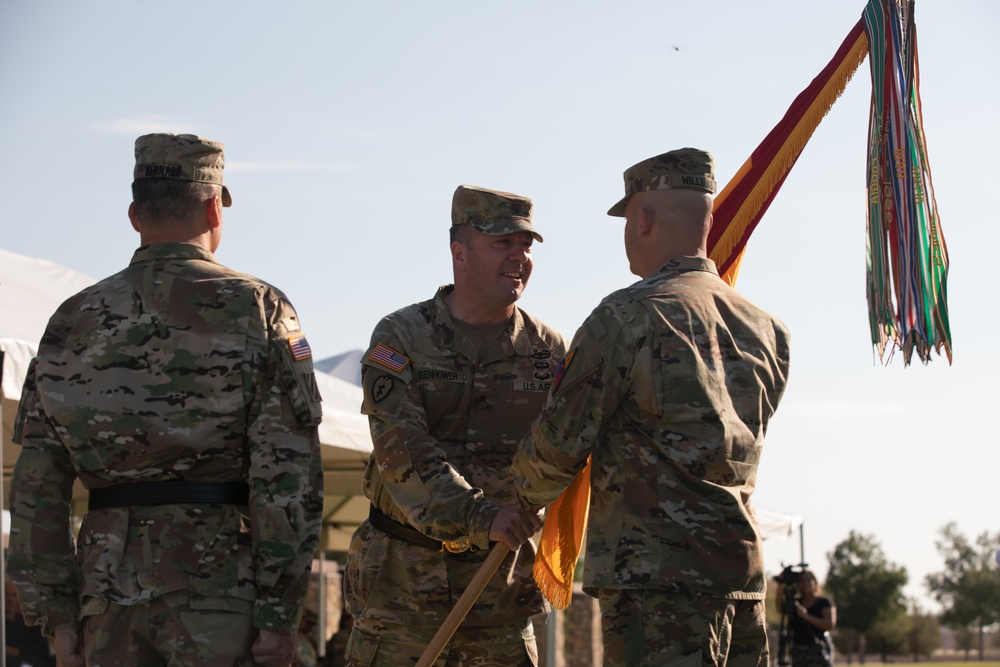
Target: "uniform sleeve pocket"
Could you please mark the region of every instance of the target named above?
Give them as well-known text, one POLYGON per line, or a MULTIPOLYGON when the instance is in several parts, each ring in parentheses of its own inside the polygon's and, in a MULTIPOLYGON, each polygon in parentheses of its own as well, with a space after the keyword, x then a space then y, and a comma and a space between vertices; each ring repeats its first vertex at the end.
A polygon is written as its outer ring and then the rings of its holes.
POLYGON ((112 582, 117 575, 123 558, 126 539, 122 536, 128 535, 129 510, 125 508, 109 508, 88 513, 80 530, 79 545, 77 556, 79 571, 89 580, 104 579, 112 582))
POLYGON ((305 357, 296 352, 296 341, 305 337, 298 335, 274 341, 279 350, 284 381, 297 421, 304 426, 316 426, 322 421, 321 396, 318 387, 312 363, 311 356, 305 357))
POLYGON ((23 429, 30 406, 35 406, 37 390, 35 380, 35 369, 37 361, 37 356, 30 361, 26 374, 22 389, 22 393, 15 418, 13 432, 12 441, 16 443, 22 443, 23 429))

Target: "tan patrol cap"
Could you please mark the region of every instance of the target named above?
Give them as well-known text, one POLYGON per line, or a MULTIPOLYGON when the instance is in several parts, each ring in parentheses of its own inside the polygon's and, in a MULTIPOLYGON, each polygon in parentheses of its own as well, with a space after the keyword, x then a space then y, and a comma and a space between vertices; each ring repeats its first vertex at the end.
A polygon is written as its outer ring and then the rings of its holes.
POLYGON ((489 235, 501 235, 524 231, 530 233, 537 241, 542 242, 543 238, 534 228, 531 221, 533 206, 531 199, 510 193, 491 190, 474 186, 459 185, 454 194, 451 213, 452 225, 470 224, 480 231, 489 235))
POLYGON ((191 134, 154 133, 141 136, 135 141, 135 157, 134 180, 162 178, 222 185, 222 202, 225 207, 231 206, 232 199, 227 187, 223 184, 224 150, 223 144, 191 134))
POLYGON ((714 179, 714 159, 709 152, 692 148, 682 148, 656 156, 635 164, 624 172, 625 196, 608 211, 609 216, 624 217, 626 204, 630 196, 638 192, 676 188, 694 189, 716 194, 716 183, 714 179))

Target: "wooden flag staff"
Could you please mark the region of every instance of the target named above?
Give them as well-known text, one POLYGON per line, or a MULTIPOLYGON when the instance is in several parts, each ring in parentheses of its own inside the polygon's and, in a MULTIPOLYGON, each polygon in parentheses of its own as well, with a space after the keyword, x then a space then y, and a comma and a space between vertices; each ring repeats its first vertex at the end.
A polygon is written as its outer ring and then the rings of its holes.
POLYGON ((474 576, 466 590, 462 594, 456 604, 424 651, 415 667, 431 667, 452 637, 455 632, 500 566, 505 557, 510 553, 510 548, 502 542, 498 542, 493 548, 474 576))

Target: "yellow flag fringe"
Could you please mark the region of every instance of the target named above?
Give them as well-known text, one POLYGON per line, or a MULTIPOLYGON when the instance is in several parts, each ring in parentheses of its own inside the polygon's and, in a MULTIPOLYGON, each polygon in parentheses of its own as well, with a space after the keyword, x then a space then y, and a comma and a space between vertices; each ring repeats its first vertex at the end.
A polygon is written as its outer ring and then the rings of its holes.
MULTIPOLYGON (((739 249, 741 254, 744 247, 746 231, 776 188, 792 167, 820 123, 845 90, 848 83, 867 56, 868 46, 867 36, 862 31, 847 57, 841 62, 782 145, 768 165, 710 252, 710 257, 719 266, 723 266, 735 250, 739 249)), ((752 155, 717 197, 713 207, 717 210, 754 166, 752 155)), ((739 264, 726 271, 725 277, 730 285, 734 285, 739 264)))
POLYGON ((545 521, 533 569, 534 578, 541 592, 556 609, 565 609, 571 603, 575 567, 578 560, 589 515, 590 487, 590 458, 585 467, 576 476, 573 481, 547 509, 545 521))

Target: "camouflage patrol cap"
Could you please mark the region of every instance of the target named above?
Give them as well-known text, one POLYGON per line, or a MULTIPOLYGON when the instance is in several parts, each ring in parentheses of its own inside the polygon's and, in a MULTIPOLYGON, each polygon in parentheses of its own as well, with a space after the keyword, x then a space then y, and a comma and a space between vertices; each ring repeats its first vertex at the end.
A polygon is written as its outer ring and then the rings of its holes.
POLYGON ((709 152, 691 148, 682 148, 656 156, 635 164, 624 172, 625 196, 608 211, 609 216, 624 217, 626 204, 630 196, 638 192, 676 188, 682 188, 699 190, 712 194, 716 193, 716 183, 714 179, 714 159, 709 152))
POLYGON ((169 179, 222 185, 222 202, 224 206, 231 206, 232 199, 227 187, 223 184, 224 150, 223 144, 190 134, 155 133, 141 136, 135 141, 135 157, 134 180, 139 180, 152 178, 169 179))
POLYGON ((489 235, 503 235, 522 231, 530 233, 537 241, 542 242, 543 238, 534 228, 531 221, 533 205, 531 199, 514 194, 461 184, 454 193, 452 207, 452 225, 470 224, 480 231, 489 235))

